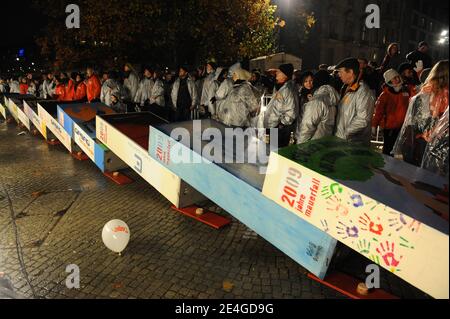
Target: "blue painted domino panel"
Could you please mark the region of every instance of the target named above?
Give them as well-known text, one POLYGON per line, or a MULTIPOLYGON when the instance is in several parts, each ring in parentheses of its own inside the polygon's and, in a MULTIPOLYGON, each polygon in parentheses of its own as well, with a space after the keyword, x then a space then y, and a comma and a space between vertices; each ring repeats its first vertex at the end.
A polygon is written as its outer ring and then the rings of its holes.
POLYGON ((324 278, 336 245, 336 240, 325 233, 296 216, 262 195, 261 191, 219 166, 206 159, 154 127, 150 127, 149 152, 152 157, 224 209, 305 268, 320 278, 324 278), (168 150, 167 155, 173 158, 175 145, 182 149, 183 163, 173 163, 167 156, 161 157, 161 149, 168 150), (204 162, 197 164, 187 163, 191 157, 197 162, 204 162))
POLYGON ((60 105, 59 104, 57 108, 58 112, 58 122, 63 125, 68 134, 73 138, 75 138, 74 123, 76 123, 79 127, 85 134, 86 138, 89 138, 88 143, 93 144, 94 148, 94 162, 99 169, 103 172, 105 172, 105 152, 107 148, 96 140, 95 123, 95 116, 93 121, 86 121, 81 117, 71 117, 64 111, 70 107, 70 110, 76 114, 79 109, 89 107, 95 115, 96 111, 105 107, 105 105, 100 103, 88 104, 83 103, 79 104, 60 105))

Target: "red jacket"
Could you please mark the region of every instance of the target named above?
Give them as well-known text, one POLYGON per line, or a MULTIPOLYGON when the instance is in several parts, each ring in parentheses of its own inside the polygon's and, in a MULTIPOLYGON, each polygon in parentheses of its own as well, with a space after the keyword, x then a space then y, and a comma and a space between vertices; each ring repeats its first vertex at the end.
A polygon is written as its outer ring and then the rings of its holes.
POLYGON ((400 129, 402 126, 408 109, 409 101, 412 96, 412 94, 407 86, 403 86, 402 90, 398 93, 388 86, 384 86, 383 91, 376 102, 375 109, 375 114, 372 120, 372 127, 380 126, 381 128, 390 129, 400 129))
POLYGON ((87 94, 87 98, 88 102, 91 102, 92 100, 100 98, 101 90, 101 84, 97 76, 94 74, 89 79, 88 77, 86 86, 87 94))
POLYGON ((73 101, 75 98, 75 89, 73 80, 70 79, 66 85, 65 86, 65 93, 64 100, 67 101, 73 101))
POLYGON ((58 84, 55 89, 55 93, 54 94, 57 101, 65 101, 65 85, 63 84, 58 84))
POLYGON ((20 94, 27 94, 28 88, 29 87, 28 84, 24 83, 20 83, 19 87, 20 89, 20 94))
POLYGON ((84 82, 80 82, 76 87, 75 94, 75 100, 79 101, 81 100, 85 100, 86 96, 86 86, 84 82))

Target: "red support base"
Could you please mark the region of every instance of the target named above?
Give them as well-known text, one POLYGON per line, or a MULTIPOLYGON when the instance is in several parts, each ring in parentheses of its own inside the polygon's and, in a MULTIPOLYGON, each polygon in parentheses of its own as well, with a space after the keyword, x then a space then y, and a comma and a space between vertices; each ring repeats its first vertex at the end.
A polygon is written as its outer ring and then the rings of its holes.
POLYGON ((104 172, 103 174, 114 182, 119 185, 125 185, 130 184, 134 182, 134 180, 123 174, 119 172, 104 172))
POLYGON ((310 273, 308 275, 309 278, 318 282, 330 288, 339 292, 352 299, 399 299, 399 298, 381 289, 370 290, 367 295, 362 295, 357 292, 357 288, 360 281, 353 277, 343 273, 338 272, 334 272, 329 275, 328 274, 324 280, 322 280, 310 273))
POLYGON ((46 144, 52 145, 52 146, 61 144, 61 143, 60 141, 55 139, 53 139, 45 141, 48 143, 46 144))
POLYGON ((177 208, 173 205, 171 208, 185 215, 203 223, 216 229, 220 229, 230 224, 231 220, 215 213, 207 211, 201 215, 197 215, 196 212, 197 206, 191 206, 183 208, 177 208))
POLYGON ((89 157, 83 153, 81 152, 72 152, 71 154, 73 158, 74 158, 80 161, 85 161, 89 159, 89 157))

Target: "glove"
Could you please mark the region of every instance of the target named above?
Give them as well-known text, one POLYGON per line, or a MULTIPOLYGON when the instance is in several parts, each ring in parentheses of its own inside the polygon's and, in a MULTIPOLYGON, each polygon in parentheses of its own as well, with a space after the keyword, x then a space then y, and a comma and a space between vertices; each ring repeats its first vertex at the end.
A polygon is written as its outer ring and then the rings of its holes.
POLYGON ((413 69, 418 73, 418 74, 422 72, 423 70, 423 62, 424 61, 420 60, 416 62, 416 68, 413 69))

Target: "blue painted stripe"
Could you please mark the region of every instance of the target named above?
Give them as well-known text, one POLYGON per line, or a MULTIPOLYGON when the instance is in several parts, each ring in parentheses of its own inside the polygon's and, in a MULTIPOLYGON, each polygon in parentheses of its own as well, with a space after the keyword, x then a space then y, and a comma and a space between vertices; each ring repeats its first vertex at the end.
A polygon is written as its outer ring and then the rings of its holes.
POLYGON ((94 148, 94 153, 95 163, 98 168, 103 172, 105 172, 105 150, 99 144, 95 143, 94 148))
MULTIPOLYGON (((324 278, 337 241, 327 234, 291 213, 274 202, 266 198, 260 191, 231 174, 222 168, 208 161, 198 164, 170 163, 166 164, 158 160, 156 153, 157 142, 161 140, 165 146, 169 141, 172 146, 179 143, 151 126, 149 152, 152 157, 224 209, 308 270, 320 278, 324 278)), ((181 144, 184 156, 197 159, 201 156, 181 144)))

